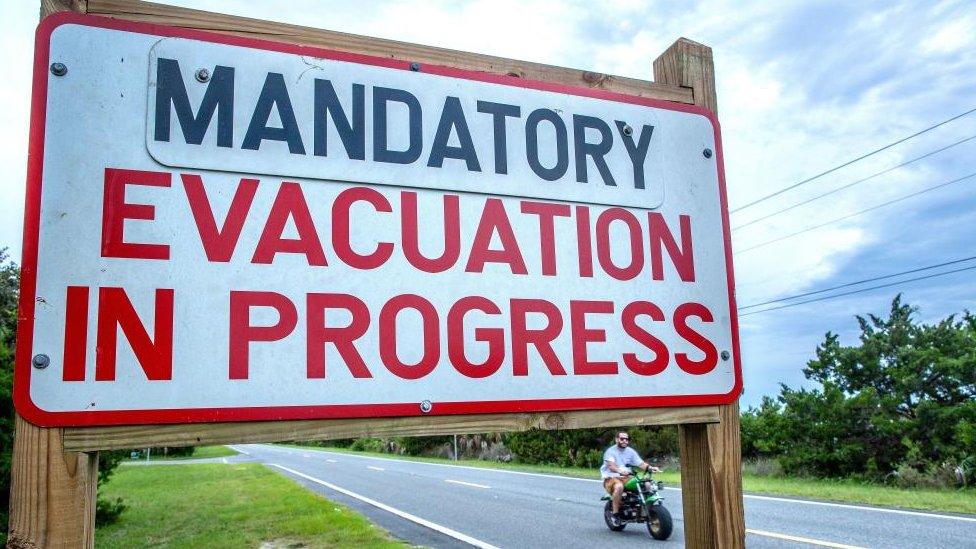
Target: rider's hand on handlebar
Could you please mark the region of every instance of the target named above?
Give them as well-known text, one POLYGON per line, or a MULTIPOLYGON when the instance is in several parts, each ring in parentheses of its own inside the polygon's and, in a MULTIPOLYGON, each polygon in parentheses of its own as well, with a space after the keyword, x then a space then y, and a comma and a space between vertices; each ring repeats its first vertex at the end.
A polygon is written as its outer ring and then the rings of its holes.
POLYGON ((650 466, 648 470, 653 473, 660 473, 662 470, 659 468, 655 466, 650 466))

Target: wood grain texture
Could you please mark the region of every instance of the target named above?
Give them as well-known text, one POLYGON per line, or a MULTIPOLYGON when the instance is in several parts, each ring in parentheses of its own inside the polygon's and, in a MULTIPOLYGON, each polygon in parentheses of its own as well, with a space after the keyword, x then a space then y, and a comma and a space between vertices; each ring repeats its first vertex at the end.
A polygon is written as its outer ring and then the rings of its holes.
POLYGON ((659 83, 682 87, 691 91, 693 96, 693 103, 717 114, 717 97, 715 87, 713 59, 711 48, 701 44, 685 38, 680 38, 653 62, 655 81, 659 83))
POLYGON ((40 5, 40 18, 42 19, 48 15, 58 12, 69 11, 83 13, 87 13, 87 0, 41 0, 40 5))
MULTIPOLYGON (((679 425, 679 447, 681 452, 684 523, 686 548, 741 548, 745 546, 745 529, 741 482, 741 456, 739 406, 737 402, 720 408, 721 422, 711 425, 679 425)), ((653 62, 655 81, 689 88, 693 91, 694 103, 717 114, 717 103, 712 52, 709 47, 681 37, 653 62)))
POLYGON ((522 431, 534 428, 550 430, 579 428, 677 424, 684 423, 707 424, 719 421, 720 415, 718 406, 697 407, 537 413, 493 414, 420 417, 282 421, 141 426, 119 426, 64 429, 64 448, 75 451, 119 449, 148 446, 179 446, 213 444, 270 442, 300 440, 324 440, 359 437, 380 437, 522 431))
POLYGON ((65 452, 62 447, 62 429, 36 427, 17 416, 15 422, 15 438, 12 458, 8 548, 90 548, 94 546, 94 517, 96 496, 98 459, 96 453, 65 452))
POLYGON ((692 104, 693 96, 690 90, 676 86, 594 72, 433 47, 344 33, 170 6, 136 0, 87 0, 87 13, 136 21, 218 32, 281 42, 345 51, 401 60, 435 64, 575 86, 600 89, 651 98, 692 104))

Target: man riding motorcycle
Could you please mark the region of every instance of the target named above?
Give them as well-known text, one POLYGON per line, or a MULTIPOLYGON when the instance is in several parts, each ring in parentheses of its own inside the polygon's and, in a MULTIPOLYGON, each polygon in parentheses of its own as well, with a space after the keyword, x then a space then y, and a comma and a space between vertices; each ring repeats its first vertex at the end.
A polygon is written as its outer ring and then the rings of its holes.
POLYGON ((612 504, 613 518, 617 521, 623 520, 620 514, 621 502, 625 484, 631 474, 631 467, 637 466, 646 472, 661 472, 658 468, 647 464, 634 449, 629 447, 629 434, 625 431, 619 431, 616 436, 616 443, 606 450, 603 457, 603 463, 600 469, 605 489, 612 497, 612 504))

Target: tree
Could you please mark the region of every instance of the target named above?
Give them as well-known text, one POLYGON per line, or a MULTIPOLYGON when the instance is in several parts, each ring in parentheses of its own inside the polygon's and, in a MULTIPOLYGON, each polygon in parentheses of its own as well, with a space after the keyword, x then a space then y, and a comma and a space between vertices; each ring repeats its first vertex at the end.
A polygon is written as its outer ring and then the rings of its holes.
POLYGON ((807 378, 820 384, 819 388, 794 390, 783 385, 777 399, 766 398, 760 407, 747 410, 742 417, 743 456, 751 457, 777 457, 786 473, 822 476, 844 476, 857 475, 880 478, 902 466, 920 471, 933 470, 947 463, 960 463, 968 456, 976 455, 976 317, 966 311, 958 321, 955 314, 932 325, 915 323, 916 308, 902 303, 900 296, 894 297, 887 319, 873 315, 856 317, 861 331, 857 345, 842 346, 838 335, 828 332, 803 371, 807 378))
POLYGON ((893 301, 888 319, 871 315, 857 317, 861 332, 859 345, 848 347, 841 346, 836 335, 828 332, 824 343, 817 348, 815 360, 811 360, 804 372, 807 377, 822 384, 834 384, 846 394, 853 395, 871 390, 878 395, 881 415, 902 427, 902 434, 918 445, 925 457, 932 462, 963 452, 961 441, 956 439, 956 431, 973 419, 969 410, 976 396, 976 316, 966 312, 958 322, 954 314, 933 325, 915 324, 912 318, 917 308, 902 303, 900 294, 893 301))

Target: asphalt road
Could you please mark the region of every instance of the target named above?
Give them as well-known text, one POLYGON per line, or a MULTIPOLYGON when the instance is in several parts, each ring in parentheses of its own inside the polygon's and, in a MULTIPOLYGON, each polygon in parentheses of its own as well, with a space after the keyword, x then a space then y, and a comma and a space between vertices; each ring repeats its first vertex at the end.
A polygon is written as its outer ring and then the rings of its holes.
MULTIPOLYGON (((624 532, 610 532, 603 523, 600 481, 370 457, 271 445, 236 445, 242 455, 230 459, 258 461, 333 500, 352 507, 399 538, 428 547, 615 547, 680 547, 684 546, 680 489, 665 490, 665 505, 674 517, 674 533, 667 542, 655 542, 641 524, 630 524, 624 532)), ((748 547, 873 547, 976 548, 976 516, 949 515, 748 495, 745 502, 748 547)))

